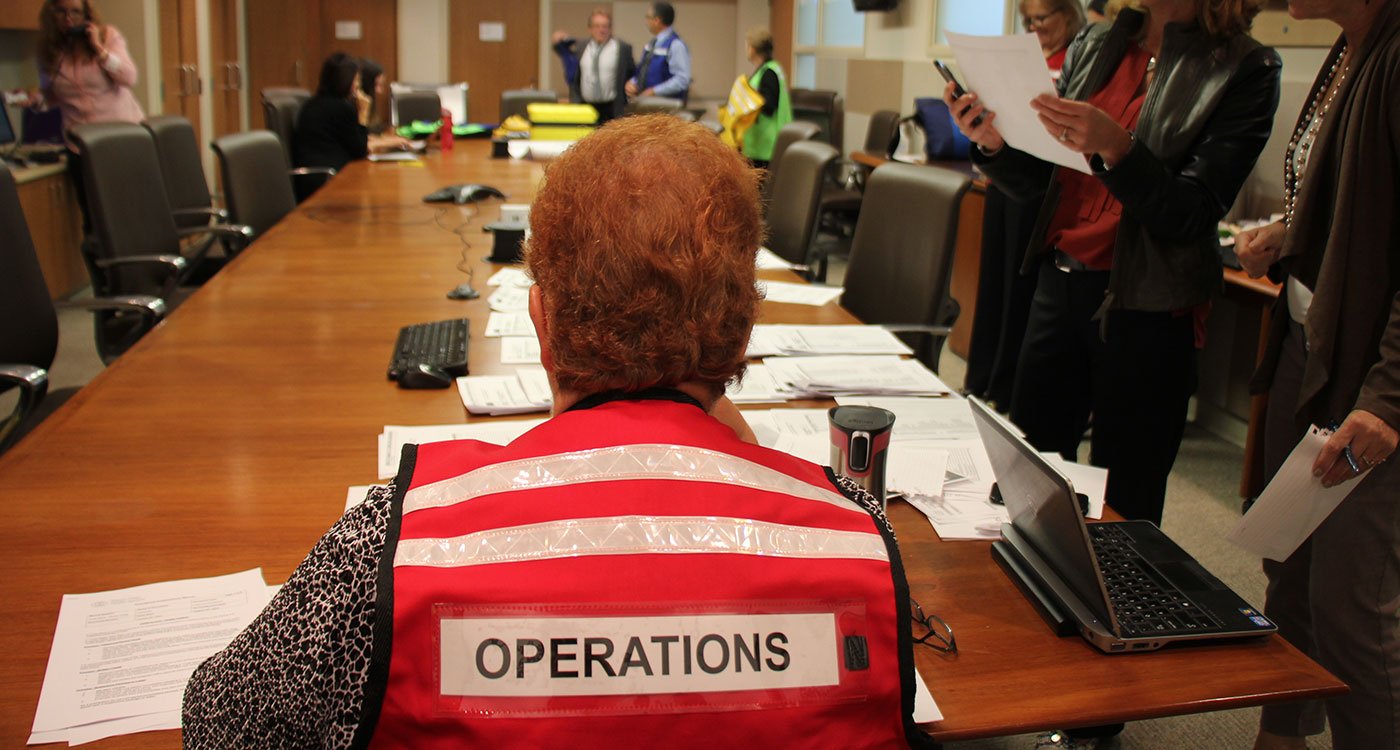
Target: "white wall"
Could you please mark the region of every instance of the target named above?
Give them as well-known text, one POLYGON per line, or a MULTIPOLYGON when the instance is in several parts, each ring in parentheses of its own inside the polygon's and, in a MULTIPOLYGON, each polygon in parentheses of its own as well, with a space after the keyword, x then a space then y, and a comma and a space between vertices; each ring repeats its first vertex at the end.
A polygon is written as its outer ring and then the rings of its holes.
POLYGON ((402 81, 431 83, 449 81, 449 0, 398 0, 397 14, 398 30, 398 76, 402 81))

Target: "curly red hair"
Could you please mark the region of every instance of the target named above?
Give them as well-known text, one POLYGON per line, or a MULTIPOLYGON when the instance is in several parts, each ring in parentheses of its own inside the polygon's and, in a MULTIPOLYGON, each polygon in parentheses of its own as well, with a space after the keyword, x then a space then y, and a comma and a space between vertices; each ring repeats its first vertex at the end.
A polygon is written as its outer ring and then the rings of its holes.
POLYGON ((556 382, 561 390, 587 395, 612 390, 634 391, 649 387, 696 383, 708 385, 716 395, 744 372, 747 341, 761 301, 755 285, 755 253, 763 237, 756 174, 734 150, 726 147, 705 127, 660 114, 617 119, 577 143, 549 167, 531 211, 531 236, 524 256, 542 295, 556 382))

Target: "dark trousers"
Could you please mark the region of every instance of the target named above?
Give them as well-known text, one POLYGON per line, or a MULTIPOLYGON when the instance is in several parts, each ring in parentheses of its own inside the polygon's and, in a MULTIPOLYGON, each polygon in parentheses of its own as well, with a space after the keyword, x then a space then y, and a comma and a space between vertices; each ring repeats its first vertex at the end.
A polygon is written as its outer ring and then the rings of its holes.
POLYGON ((1105 327, 1093 317, 1105 298, 1109 272, 1087 271, 1063 272, 1047 259, 1040 271, 1018 365, 1010 415, 1037 450, 1057 452, 1073 461, 1092 413, 1091 463, 1109 469, 1106 502, 1127 519, 1161 522, 1168 476, 1180 446, 1189 399, 1197 384, 1197 358, 1192 317, 1168 312, 1109 311, 1105 327))
POLYGON ((978 287, 973 328, 970 339, 964 387, 967 392, 993 402, 1004 411, 1011 402, 1016 370, 1036 283, 1036 275, 1021 275, 1020 270, 1040 204, 1015 201, 994 186, 989 186, 986 193, 978 287))
MULTIPOLYGON (((603 102, 587 102, 597 110, 598 114, 597 124, 600 126, 605 123, 616 117, 615 113, 622 109, 616 99, 603 102)), ((623 95, 619 93, 619 98, 623 95)))

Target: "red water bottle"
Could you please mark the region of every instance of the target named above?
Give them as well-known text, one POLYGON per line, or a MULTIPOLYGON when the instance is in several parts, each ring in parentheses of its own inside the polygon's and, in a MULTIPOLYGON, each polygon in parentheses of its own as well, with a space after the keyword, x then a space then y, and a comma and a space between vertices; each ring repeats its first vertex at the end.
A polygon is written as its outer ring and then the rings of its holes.
POLYGON ((451 151, 454 146, 454 141, 453 124, 451 112, 445 108, 441 110, 441 116, 442 120, 440 132, 440 148, 444 151, 451 151))

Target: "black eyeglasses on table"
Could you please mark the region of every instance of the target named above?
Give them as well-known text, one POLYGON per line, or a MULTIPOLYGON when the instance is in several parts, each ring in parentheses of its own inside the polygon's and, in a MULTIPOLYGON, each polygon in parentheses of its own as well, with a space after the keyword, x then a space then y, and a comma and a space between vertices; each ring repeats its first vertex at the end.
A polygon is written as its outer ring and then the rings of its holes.
POLYGON ((938 615, 926 614, 919 603, 911 597, 910 618, 922 628, 915 628, 913 633, 914 641, 944 653, 957 653, 957 647, 955 637, 950 627, 938 615))

